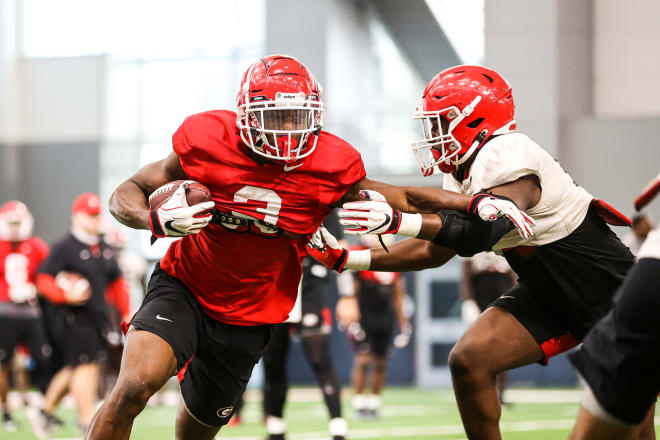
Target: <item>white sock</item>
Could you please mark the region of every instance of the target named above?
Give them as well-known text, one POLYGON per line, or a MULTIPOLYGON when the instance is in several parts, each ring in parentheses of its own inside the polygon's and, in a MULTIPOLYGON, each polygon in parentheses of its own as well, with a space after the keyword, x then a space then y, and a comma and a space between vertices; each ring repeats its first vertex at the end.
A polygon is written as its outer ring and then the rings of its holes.
POLYGON ((381 400, 379 395, 371 394, 370 394, 366 396, 366 408, 370 410, 379 410, 381 405, 381 400))
POLYGON ((280 435, 286 433, 287 426, 286 422, 282 419, 274 416, 268 416, 266 420, 266 425, 268 434, 280 435))
POLYGON ((367 404, 365 395, 361 394, 357 394, 353 396, 352 401, 352 406, 354 410, 361 410, 366 408, 366 404, 367 404))
POLYGON ((348 433, 348 426, 346 420, 340 417, 334 418, 329 421, 328 429, 331 436, 340 436, 345 437, 348 433))

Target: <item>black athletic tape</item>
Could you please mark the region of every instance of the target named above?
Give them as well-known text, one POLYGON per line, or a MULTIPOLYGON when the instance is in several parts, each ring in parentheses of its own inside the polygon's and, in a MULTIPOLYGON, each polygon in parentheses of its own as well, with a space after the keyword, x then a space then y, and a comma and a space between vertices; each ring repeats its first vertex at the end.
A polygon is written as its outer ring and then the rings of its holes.
POLYGON ((390 225, 386 231, 388 233, 397 233, 400 227, 402 218, 401 211, 397 209, 393 209, 392 212, 392 221, 390 225))
POLYGON ((332 268, 332 270, 339 272, 343 271, 343 267, 345 264, 348 256, 348 252, 346 249, 342 249, 342 252, 340 256, 335 263, 332 268))
POLYGON ((150 222, 151 230, 153 234, 153 236, 158 237, 165 237, 166 235, 160 224, 160 223, 156 209, 150 211, 150 222))
POLYGON ((516 227, 508 217, 501 217, 494 221, 485 222, 466 213, 452 210, 441 210, 438 214, 442 220, 442 227, 432 242, 441 246, 450 248, 456 251, 458 255, 465 257, 469 257, 483 251, 492 251, 492 247, 507 233, 516 227))

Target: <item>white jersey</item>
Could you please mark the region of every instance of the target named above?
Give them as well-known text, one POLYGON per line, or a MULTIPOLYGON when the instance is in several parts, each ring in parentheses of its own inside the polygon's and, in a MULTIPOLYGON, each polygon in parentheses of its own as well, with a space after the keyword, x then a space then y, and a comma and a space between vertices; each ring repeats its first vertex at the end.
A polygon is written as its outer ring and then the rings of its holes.
POLYGON ((539 179, 542 191, 541 198, 537 205, 524 212, 535 220, 534 237, 524 240, 515 229, 504 235, 492 248, 496 251, 521 245, 539 246, 550 243, 566 237, 576 229, 584 220, 593 196, 574 183, 572 179, 549 154, 524 134, 514 133, 496 137, 481 148, 471 166, 468 177, 461 182, 457 181, 450 173, 444 175, 443 189, 471 195, 514 181, 526 175, 536 175, 539 179))
POLYGON ((642 245, 637 256, 638 259, 647 258, 660 259, 660 226, 651 231, 642 245))

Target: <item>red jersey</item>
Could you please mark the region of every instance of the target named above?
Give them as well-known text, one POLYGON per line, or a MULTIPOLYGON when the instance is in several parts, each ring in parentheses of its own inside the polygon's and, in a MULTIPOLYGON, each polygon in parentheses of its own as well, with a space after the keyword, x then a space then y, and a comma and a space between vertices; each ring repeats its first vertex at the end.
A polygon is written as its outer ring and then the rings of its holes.
POLYGON ((49 249, 46 243, 41 239, 37 237, 32 237, 28 239, 20 242, 13 242, 0 240, 0 302, 11 302, 9 291, 14 285, 18 289, 25 284, 34 284, 36 272, 40 264, 48 255, 49 249))
POLYGON ((235 123, 235 112, 219 110, 189 116, 173 136, 173 147, 188 178, 202 183, 209 188, 218 210, 235 215, 252 218, 255 222, 247 226, 209 224, 199 234, 189 235, 171 245, 161 263, 163 269, 183 282, 194 294, 205 312, 214 319, 234 325, 254 325, 285 322, 295 302, 302 271, 302 260, 307 254, 306 242, 345 192, 366 175, 360 155, 350 144, 327 132, 321 132, 314 152, 300 162, 290 163, 275 161, 260 165, 248 156, 235 123))

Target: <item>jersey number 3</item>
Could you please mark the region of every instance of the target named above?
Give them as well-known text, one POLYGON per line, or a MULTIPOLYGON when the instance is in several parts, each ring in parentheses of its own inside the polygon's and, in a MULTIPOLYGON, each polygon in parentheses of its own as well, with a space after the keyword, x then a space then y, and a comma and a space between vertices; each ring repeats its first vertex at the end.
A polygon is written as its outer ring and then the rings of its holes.
MULTIPOLYGON (((234 194, 234 202, 244 203, 255 202, 262 206, 256 208, 256 211, 264 215, 263 222, 250 216, 232 210, 232 215, 253 220, 253 224, 259 231, 252 231, 260 235, 264 235, 268 236, 277 235, 280 231, 276 225, 278 220, 278 216, 282 205, 282 200, 280 196, 272 190, 248 185, 246 185, 234 194)), ((234 225, 224 224, 229 229, 237 230, 238 226, 234 225)))

